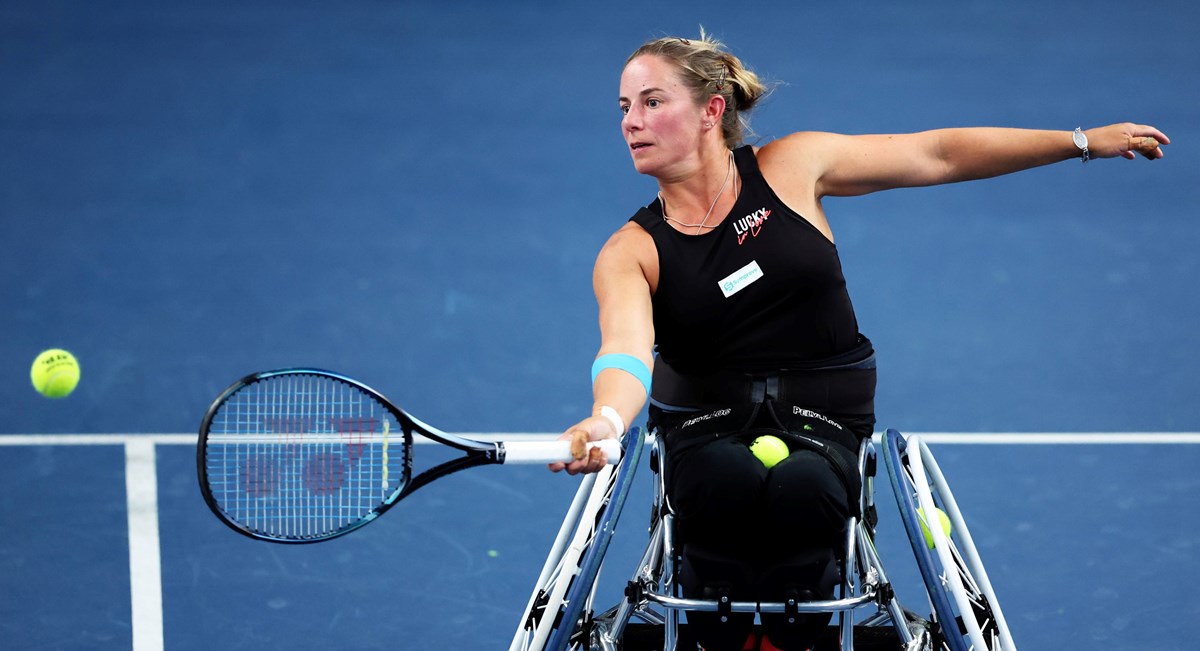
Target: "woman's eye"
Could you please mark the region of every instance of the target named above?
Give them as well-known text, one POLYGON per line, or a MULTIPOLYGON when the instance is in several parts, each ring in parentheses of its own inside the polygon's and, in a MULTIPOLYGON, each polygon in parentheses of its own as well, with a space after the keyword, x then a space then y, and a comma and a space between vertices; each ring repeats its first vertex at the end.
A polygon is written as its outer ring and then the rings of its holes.
POLYGON ((624 115, 629 113, 630 107, 629 105, 620 105, 619 108, 620 112, 624 115))
POLYGON ((660 101, 656 99, 650 99, 646 101, 649 108, 656 108, 660 105, 660 101))

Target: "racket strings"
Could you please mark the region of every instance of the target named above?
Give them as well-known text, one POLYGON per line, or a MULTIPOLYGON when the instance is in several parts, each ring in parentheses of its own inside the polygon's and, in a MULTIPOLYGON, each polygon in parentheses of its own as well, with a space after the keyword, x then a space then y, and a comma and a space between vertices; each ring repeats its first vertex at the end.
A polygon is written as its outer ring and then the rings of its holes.
POLYGON ((361 523, 398 489, 404 480, 409 448, 403 428, 389 410, 369 394, 353 386, 325 376, 294 374, 266 377, 231 394, 213 418, 208 434, 206 463, 210 490, 219 507, 234 521, 264 536, 295 540, 320 538, 361 523))

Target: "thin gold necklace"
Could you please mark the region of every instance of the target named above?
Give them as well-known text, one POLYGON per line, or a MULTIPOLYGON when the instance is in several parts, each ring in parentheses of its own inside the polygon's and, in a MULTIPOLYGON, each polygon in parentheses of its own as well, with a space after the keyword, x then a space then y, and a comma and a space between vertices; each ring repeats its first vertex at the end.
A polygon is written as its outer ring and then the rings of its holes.
POLYGON ((706 223, 729 182, 732 175, 733 167, 733 152, 729 151, 729 164, 726 176, 703 220, 699 223, 686 223, 668 216, 666 211, 665 200, 662 196, 661 191, 657 194, 662 206, 663 217, 665 221, 673 222, 685 228, 697 228, 697 233, 707 225, 706 223))

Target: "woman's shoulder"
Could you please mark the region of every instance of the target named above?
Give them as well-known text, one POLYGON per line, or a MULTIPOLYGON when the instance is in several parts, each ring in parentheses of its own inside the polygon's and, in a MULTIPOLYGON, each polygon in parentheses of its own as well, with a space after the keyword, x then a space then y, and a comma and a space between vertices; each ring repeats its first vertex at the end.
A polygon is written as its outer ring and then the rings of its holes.
POLYGON ((627 273, 635 272, 646 280, 652 291, 656 288, 658 279, 658 258, 657 247, 650 233, 637 223, 630 220, 611 235, 600 251, 596 259, 594 272, 597 277, 618 277, 627 273))
POLYGON ((755 153, 759 161, 760 165, 772 163, 777 161, 792 162, 818 156, 830 147, 835 146, 837 138, 844 137, 834 133, 814 131, 801 131, 792 133, 754 148, 755 153))
POLYGON ((785 191, 790 187, 810 188, 828 164, 831 148, 835 146, 836 134, 806 131, 793 133, 765 144, 755 150, 759 169, 769 184, 778 191, 785 191))
POLYGON ((612 234, 605 243, 601 250, 601 255, 623 257, 631 255, 636 256, 648 246, 652 251, 654 247, 652 235, 641 225, 634 221, 629 220, 612 234))

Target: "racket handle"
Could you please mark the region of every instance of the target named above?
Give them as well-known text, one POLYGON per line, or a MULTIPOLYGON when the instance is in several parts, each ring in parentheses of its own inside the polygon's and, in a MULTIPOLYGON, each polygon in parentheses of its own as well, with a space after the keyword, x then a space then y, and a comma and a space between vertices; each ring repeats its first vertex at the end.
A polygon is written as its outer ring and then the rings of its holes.
MULTIPOLYGON (((547 464, 557 462, 569 462, 574 460, 570 450, 571 441, 555 440, 553 441, 517 441, 503 442, 505 453, 504 464, 547 464)), ((619 441, 615 439, 605 439, 588 443, 589 449, 593 447, 599 447, 604 451, 609 464, 615 464, 621 459, 622 451, 619 441)))

